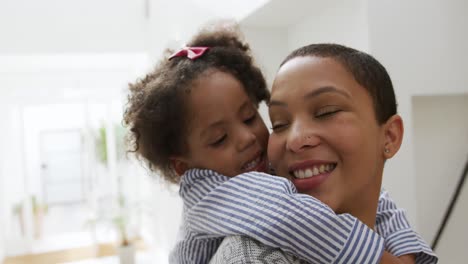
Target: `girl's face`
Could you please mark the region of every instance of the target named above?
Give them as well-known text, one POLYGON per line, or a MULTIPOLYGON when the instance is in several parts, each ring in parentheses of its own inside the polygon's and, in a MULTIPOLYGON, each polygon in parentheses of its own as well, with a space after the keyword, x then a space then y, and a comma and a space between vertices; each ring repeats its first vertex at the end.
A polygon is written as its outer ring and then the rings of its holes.
POLYGON ((270 135, 268 152, 270 161, 277 174, 289 178, 301 193, 312 195, 328 205, 336 212, 356 212, 367 203, 376 199, 380 188, 384 162, 383 151, 383 131, 376 121, 372 100, 365 88, 359 85, 352 76, 341 64, 330 58, 309 57, 294 58, 281 67, 274 82, 269 107, 269 112, 274 132, 270 135))
POLYGON ((207 73, 196 81, 189 95, 189 120, 187 144, 188 148, 188 153, 179 159, 185 167, 184 169, 195 168, 210 169, 231 177, 249 171, 267 171, 267 147, 269 133, 262 119, 257 111, 257 107, 248 96, 244 90, 242 84, 230 74, 214 70, 207 73))

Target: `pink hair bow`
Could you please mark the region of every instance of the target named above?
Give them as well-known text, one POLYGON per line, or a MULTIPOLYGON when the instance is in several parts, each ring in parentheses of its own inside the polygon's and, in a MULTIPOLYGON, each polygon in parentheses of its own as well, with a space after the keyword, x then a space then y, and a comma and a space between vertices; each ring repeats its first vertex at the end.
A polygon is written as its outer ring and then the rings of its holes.
POLYGON ((180 50, 176 52, 169 57, 169 61, 170 60, 175 57, 181 57, 185 56, 190 59, 193 60, 198 58, 204 54, 209 48, 210 47, 185 47, 180 50))

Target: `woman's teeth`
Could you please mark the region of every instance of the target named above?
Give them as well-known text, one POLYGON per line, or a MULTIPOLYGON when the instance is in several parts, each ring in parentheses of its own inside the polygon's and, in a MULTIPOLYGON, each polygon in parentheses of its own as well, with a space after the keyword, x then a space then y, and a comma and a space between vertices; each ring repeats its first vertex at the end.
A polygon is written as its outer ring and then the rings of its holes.
POLYGON ((258 157, 254 160, 250 162, 245 165, 244 165, 242 169, 246 171, 252 170, 252 169, 256 168, 261 161, 261 156, 258 157))
POLYGON ((305 169, 306 170, 295 170, 293 173, 295 177, 300 179, 307 178, 308 178, 332 171, 336 166, 335 164, 324 164, 320 165, 314 166, 313 167, 305 169))

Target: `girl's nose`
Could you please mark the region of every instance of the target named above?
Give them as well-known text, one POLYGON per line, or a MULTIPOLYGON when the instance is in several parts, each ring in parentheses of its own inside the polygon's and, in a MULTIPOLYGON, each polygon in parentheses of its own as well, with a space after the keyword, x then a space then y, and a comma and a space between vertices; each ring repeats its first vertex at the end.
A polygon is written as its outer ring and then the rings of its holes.
POLYGON ((303 151, 309 148, 314 147, 320 144, 320 137, 316 133, 311 127, 297 126, 297 125, 292 128, 290 133, 287 138, 286 146, 288 150, 298 153, 303 151))
POLYGON ((248 148, 256 142, 256 136, 255 134, 249 127, 245 126, 241 129, 239 129, 238 140, 237 148, 238 146, 238 151, 242 151, 248 148))

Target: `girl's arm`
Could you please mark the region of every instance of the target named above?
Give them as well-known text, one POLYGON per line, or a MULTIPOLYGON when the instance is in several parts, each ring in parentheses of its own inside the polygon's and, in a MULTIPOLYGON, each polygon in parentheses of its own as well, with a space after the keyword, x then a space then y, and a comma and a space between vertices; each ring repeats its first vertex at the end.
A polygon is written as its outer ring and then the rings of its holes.
POLYGON ((386 251, 385 251, 382 257, 380 264, 411 264, 416 263, 415 260, 415 256, 413 255, 407 255, 399 257, 395 257, 395 256, 386 251))
POLYGON ((312 263, 379 263, 383 252, 383 239, 365 225, 349 214, 336 215, 329 207, 309 195, 297 194, 294 185, 286 179, 261 173, 251 172, 234 177, 215 188, 190 208, 187 216, 189 230, 199 234, 203 237, 223 237, 233 235, 244 235, 255 239, 268 246, 282 249, 312 263))

